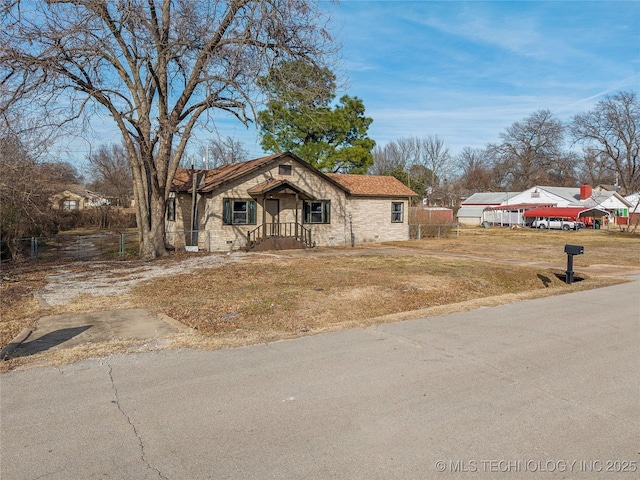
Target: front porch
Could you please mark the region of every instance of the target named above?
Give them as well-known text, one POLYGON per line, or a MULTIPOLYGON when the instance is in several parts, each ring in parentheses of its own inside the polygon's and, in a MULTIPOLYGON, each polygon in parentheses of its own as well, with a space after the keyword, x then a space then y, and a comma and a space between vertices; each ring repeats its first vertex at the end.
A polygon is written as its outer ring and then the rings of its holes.
POLYGON ((284 223, 263 223, 247 233, 247 250, 255 251, 276 250, 311 248, 315 246, 312 240, 311 230, 296 222, 286 222, 284 223))
POLYGON ((304 201, 312 200, 312 196, 286 180, 270 179, 248 190, 248 192, 256 201, 260 205, 262 213, 262 223, 247 233, 247 250, 259 251, 264 250, 278 250, 314 247, 311 230, 300 222, 304 206, 304 201))

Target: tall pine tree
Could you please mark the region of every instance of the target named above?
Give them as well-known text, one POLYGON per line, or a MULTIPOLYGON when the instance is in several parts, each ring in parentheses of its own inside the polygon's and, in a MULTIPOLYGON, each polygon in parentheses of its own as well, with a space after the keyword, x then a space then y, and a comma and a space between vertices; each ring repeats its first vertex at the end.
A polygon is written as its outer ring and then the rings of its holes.
POLYGON ((268 98, 267 109, 258 113, 258 120, 262 137, 262 146, 266 151, 277 152, 290 151, 321 171, 364 174, 373 163, 372 150, 376 143, 368 137, 368 128, 373 120, 365 116, 364 102, 356 97, 342 96, 336 106, 330 106, 335 97, 336 81, 335 75, 327 68, 318 68, 302 61, 282 62, 261 80, 260 84, 268 98))

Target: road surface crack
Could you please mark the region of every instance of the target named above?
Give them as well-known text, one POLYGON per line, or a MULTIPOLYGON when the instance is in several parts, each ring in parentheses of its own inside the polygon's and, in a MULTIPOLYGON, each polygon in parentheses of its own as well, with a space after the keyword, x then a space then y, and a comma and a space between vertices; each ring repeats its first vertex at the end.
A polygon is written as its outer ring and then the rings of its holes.
POLYGON ((165 480, 169 480, 168 477, 165 477, 160 470, 150 464, 146 458, 145 446, 141 437, 135 425, 127 413, 123 409, 121 405, 117 388, 113 376, 113 370, 111 365, 107 363, 109 369, 108 372, 114 394, 114 402, 118 409, 131 427, 138 441, 141 455, 140 454, 141 459, 148 469, 155 471, 158 475, 158 477, 165 480))

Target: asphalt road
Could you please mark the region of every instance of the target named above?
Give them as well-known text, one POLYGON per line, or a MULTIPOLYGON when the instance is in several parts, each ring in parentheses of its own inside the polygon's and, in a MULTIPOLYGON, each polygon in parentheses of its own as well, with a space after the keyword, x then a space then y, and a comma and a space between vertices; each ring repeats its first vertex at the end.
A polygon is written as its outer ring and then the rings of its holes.
POLYGON ((92 360, 58 368, 36 368, 1 375, 1 479, 299 479, 568 478, 639 478, 640 461, 640 281, 616 286, 456 314, 223 351, 164 351, 92 360))

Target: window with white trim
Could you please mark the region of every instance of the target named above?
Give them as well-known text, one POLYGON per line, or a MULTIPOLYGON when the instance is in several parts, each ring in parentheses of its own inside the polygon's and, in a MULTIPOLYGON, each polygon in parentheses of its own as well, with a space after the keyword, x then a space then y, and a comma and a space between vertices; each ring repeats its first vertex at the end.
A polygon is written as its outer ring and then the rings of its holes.
POLYGON ((392 202, 391 209, 391 222, 394 223, 402 223, 403 221, 403 202, 392 202))
POLYGON ((252 225, 256 224, 256 202, 253 200, 242 200, 224 199, 223 204, 223 223, 227 225, 252 225))
POLYGON ((65 210, 77 210, 79 207, 79 202, 76 200, 70 200, 68 199, 63 201, 62 205, 62 209, 65 210))

